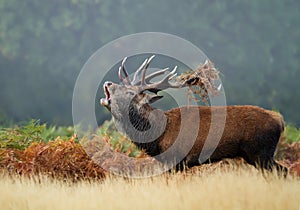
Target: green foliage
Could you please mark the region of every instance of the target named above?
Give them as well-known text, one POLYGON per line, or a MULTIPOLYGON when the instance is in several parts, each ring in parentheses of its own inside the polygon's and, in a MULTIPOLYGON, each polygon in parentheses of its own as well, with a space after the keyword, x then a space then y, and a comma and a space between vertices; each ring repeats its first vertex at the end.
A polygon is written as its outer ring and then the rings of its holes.
POLYGON ((136 157, 140 156, 144 154, 144 152, 139 149, 125 136, 116 130, 114 123, 111 119, 110 121, 105 121, 102 126, 101 126, 97 132, 97 134, 107 138, 113 149, 119 152, 125 153, 129 155, 131 157, 136 157))
MULTIPOLYGON (((22 124, 24 125, 15 126, 11 128, 0 128, 0 148, 4 148, 19 149, 23 150, 29 146, 34 142, 49 142, 47 141, 58 139, 62 141, 72 139, 70 138, 75 138, 75 142, 79 143, 78 138, 74 136, 74 127, 52 126, 46 126, 46 124, 42 124, 37 120, 31 120, 28 122, 22 124)), ((96 134, 104 137, 111 145, 113 149, 119 152, 123 152, 132 157, 142 156, 144 152, 140 150, 127 138, 118 132, 115 127, 113 121, 105 121, 103 125, 98 129, 96 134)))
MULTIPOLYGON (((71 138, 74 135, 75 131, 73 127, 71 126, 63 127, 65 126, 53 126, 53 125, 46 127, 44 124, 44 129, 41 134, 41 138, 42 138, 44 142, 46 142, 50 140, 53 140, 59 137, 59 138, 63 140, 67 140, 71 138)), ((77 138, 76 140, 78 140, 77 138)))
POLYGON ((40 124, 38 120, 30 120, 29 122, 23 123, 23 125, 10 128, 0 128, 0 148, 4 148, 23 149, 27 148, 31 143, 36 142, 47 142, 50 140, 54 140, 59 137, 60 140, 68 140, 74 135, 74 131, 73 127, 61 127, 51 126, 47 127, 46 124, 40 124))
POLYGON ((38 121, 32 120, 30 122, 22 126, 17 126, 13 128, 2 128, 0 131, 0 148, 26 149, 32 142, 38 142, 42 141, 41 134, 45 129, 45 125, 40 125, 39 126, 38 121))
POLYGON ((291 125, 287 125, 285 128, 284 135, 284 139, 287 143, 300 142, 300 129, 295 127, 296 126, 291 125))

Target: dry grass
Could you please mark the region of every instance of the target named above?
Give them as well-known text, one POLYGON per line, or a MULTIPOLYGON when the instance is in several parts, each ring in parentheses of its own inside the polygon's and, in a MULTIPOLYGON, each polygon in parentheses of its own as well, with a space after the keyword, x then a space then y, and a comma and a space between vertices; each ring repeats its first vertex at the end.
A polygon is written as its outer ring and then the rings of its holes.
POLYGON ((76 143, 72 137, 70 140, 65 140, 57 139, 54 141, 50 141, 46 143, 42 142, 34 142, 24 150, 8 149, 0 149, 0 171, 14 176, 15 174, 29 177, 41 174, 62 179, 68 178, 74 181, 85 179, 101 179, 105 177, 105 171, 98 165, 91 160, 80 144, 76 143))
POLYGON ((69 183, 45 178, 38 182, 24 178, 18 179, 13 179, 6 176, 0 178, 0 203, 1 209, 64 209, 158 209, 273 209, 285 210, 292 209, 298 210, 300 203, 300 178, 290 176, 285 179, 271 174, 264 176, 252 167, 241 167, 223 170, 219 169, 212 172, 193 171, 193 173, 178 174, 166 174, 156 177, 141 179, 127 179, 111 176, 100 182, 91 182, 83 181, 75 183, 71 182, 69 183))

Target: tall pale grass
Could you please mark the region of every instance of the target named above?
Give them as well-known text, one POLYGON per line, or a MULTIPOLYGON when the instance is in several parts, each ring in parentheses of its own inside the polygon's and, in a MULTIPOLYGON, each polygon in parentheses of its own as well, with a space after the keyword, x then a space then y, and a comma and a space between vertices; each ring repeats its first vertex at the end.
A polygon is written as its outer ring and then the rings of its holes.
POLYGON ((300 200, 300 179, 293 177, 281 178, 273 174, 263 175, 255 170, 250 170, 238 169, 240 170, 223 171, 219 170, 208 174, 200 172, 192 174, 183 173, 171 174, 166 174, 156 177, 141 179, 128 179, 112 176, 107 178, 102 182, 90 182, 84 181, 76 183, 71 183, 43 178, 39 181, 30 180, 25 178, 13 179, 3 176, 0 179, 0 209, 6 210, 13 209, 21 210, 30 209, 35 210, 46 209, 64 210, 71 209, 75 210, 90 209, 187 209, 257 209, 299 210, 300 200))

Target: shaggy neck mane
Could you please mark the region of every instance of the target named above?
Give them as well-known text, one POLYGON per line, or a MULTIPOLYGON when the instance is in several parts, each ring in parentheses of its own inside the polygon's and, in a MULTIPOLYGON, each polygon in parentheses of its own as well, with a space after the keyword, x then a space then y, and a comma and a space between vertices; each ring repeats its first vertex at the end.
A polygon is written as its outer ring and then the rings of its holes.
POLYGON ((132 104, 131 104, 129 108, 129 118, 130 122, 133 126, 133 127, 139 131, 146 131, 150 129, 151 127, 151 125, 149 119, 150 112, 154 109, 147 104, 142 106, 140 109, 136 109, 138 108, 132 104))
POLYGON ((160 138, 164 133, 167 119, 162 110, 152 108, 149 104, 145 104, 139 108, 136 104, 130 104, 128 114, 129 112, 129 119, 124 119, 117 120, 116 124, 121 126, 122 132, 126 134, 133 142, 135 144, 141 149, 147 150, 146 153, 153 156, 160 154, 160 149, 159 144, 160 138))

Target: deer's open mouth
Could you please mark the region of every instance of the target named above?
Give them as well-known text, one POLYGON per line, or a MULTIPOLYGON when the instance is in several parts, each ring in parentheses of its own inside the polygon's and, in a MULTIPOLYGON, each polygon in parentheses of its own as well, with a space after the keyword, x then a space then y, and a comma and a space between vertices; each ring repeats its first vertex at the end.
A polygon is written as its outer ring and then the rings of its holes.
POLYGON ((110 94, 108 90, 108 88, 105 84, 104 88, 104 92, 106 97, 106 100, 110 100, 110 94))
POLYGON ((101 105, 105 106, 105 107, 109 108, 111 102, 110 93, 108 87, 109 85, 111 85, 106 82, 103 86, 104 94, 105 94, 105 98, 102 98, 100 101, 101 105))

